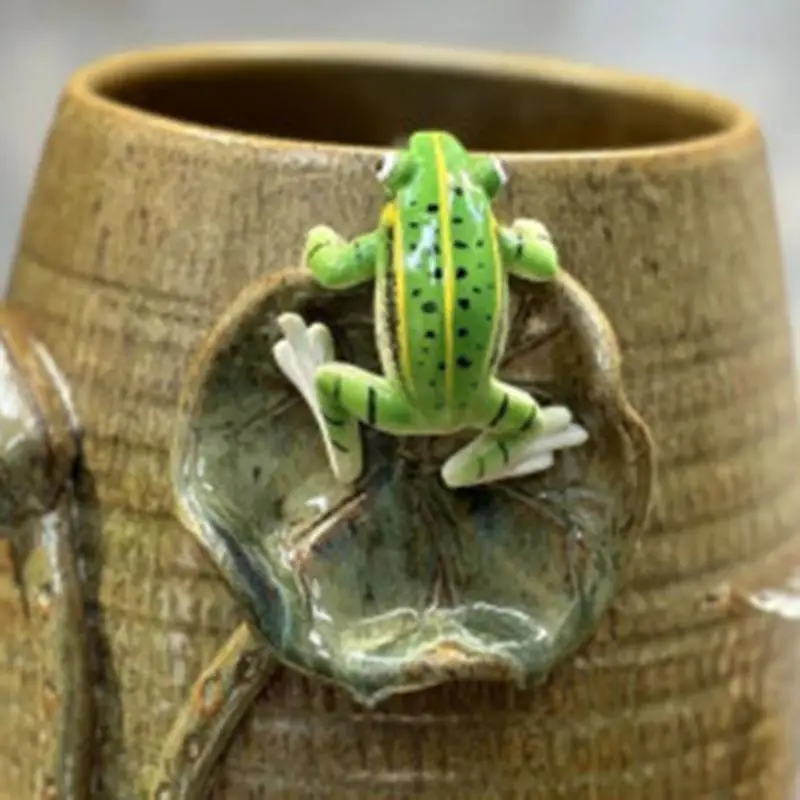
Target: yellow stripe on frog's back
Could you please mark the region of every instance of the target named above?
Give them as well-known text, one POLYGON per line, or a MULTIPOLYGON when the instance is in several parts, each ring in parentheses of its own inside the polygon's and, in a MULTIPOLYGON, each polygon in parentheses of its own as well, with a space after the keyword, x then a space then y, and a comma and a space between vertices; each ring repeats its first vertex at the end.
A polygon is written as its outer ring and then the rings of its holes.
POLYGON ((443 334, 445 342, 444 355, 445 367, 445 390, 446 404, 451 407, 453 400, 454 366, 454 330, 453 322, 455 302, 455 275, 448 184, 448 174, 441 134, 435 134, 433 138, 438 190, 438 216, 441 247, 443 294, 444 304, 443 334))
POLYGON ((496 353, 494 352, 498 336, 502 335, 502 327, 505 321, 504 316, 504 305, 507 301, 506 294, 506 277, 500 247, 500 226, 493 213, 490 218, 490 223, 493 275, 496 287, 495 304, 490 340, 493 346, 487 349, 486 358, 484 365, 484 373, 488 374, 492 366, 491 362, 496 353))
POLYGON ((400 358, 399 368, 403 385, 410 391, 413 386, 413 378, 412 374, 407 312, 405 261, 403 249, 403 232, 399 217, 397 206, 395 202, 390 202, 385 205, 381 214, 381 226, 392 234, 392 251, 390 255, 391 263, 386 267, 393 272, 394 278, 396 317, 396 334, 398 342, 400 358))

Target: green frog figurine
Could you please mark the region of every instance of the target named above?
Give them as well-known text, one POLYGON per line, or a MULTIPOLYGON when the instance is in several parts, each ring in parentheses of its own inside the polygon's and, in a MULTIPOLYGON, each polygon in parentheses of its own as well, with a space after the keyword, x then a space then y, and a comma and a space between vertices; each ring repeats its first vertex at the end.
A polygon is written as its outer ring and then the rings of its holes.
POLYGON ((501 382, 496 376, 508 333, 509 273, 529 281, 548 281, 559 273, 557 253, 545 226, 534 220, 518 219, 508 228, 498 224, 490 203, 508 179, 502 163, 494 157, 470 154, 455 137, 445 132, 413 133, 406 148, 386 154, 375 167, 388 196, 377 229, 348 242, 327 226, 314 227, 308 234, 303 261, 320 285, 333 290, 347 289, 368 281, 375 281, 375 330, 383 376, 335 360, 332 334, 319 322, 308 327, 299 315, 287 312, 277 320, 285 336, 273 349, 277 364, 305 398, 322 432, 331 467, 337 479, 348 484, 359 477, 363 468, 360 423, 395 436, 442 436, 473 428, 478 436, 446 461, 440 475, 451 489, 522 476, 548 469, 554 462, 554 450, 584 444, 588 435, 563 405, 541 408, 527 392, 501 382))

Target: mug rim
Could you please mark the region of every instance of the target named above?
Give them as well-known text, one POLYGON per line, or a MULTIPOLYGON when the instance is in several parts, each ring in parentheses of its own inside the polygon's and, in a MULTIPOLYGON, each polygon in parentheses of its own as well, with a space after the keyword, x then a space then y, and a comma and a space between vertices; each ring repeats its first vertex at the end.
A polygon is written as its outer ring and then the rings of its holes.
POLYGON ((363 41, 308 41, 288 39, 282 40, 195 42, 121 51, 95 60, 73 72, 62 95, 101 112, 168 133, 231 144, 284 149, 311 148, 323 152, 374 156, 386 152, 388 145, 335 142, 241 131, 167 115, 117 100, 102 92, 102 84, 145 77, 181 67, 197 69, 202 67, 314 62, 362 67, 406 68, 419 67, 475 77, 500 75, 613 96, 654 102, 687 114, 700 113, 717 126, 708 132, 651 144, 558 150, 491 150, 506 161, 589 160, 596 161, 650 159, 660 156, 692 156, 738 145, 761 135, 758 121, 748 109, 726 96, 667 79, 554 57, 447 46, 417 45, 363 41))

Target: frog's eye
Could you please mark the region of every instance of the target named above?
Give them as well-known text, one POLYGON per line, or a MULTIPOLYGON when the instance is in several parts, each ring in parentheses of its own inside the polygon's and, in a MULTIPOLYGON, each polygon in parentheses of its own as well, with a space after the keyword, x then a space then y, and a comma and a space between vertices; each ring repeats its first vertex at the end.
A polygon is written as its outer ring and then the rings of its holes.
POLYGON ((378 160, 375 165, 375 173, 379 182, 383 184, 390 197, 409 181, 414 171, 414 161, 406 151, 391 151, 378 160))
POLYGON ((508 182, 508 175, 505 163, 502 159, 495 157, 490 159, 500 186, 505 186, 508 182))
POLYGON ((497 157, 479 156, 473 160, 471 172, 473 177, 476 181, 490 197, 494 198, 508 181, 508 177, 505 165, 503 161, 497 157))
POLYGON ((398 161, 397 153, 392 152, 385 155, 378 160, 375 165, 375 173, 378 180, 382 183, 386 183, 398 161))

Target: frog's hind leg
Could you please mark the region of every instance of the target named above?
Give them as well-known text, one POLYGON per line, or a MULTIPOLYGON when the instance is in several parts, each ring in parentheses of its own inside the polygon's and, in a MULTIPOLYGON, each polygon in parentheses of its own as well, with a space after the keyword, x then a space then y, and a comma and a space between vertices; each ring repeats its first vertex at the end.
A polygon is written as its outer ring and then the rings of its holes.
POLYGON ((346 481, 354 480, 361 472, 363 465, 362 445, 359 427, 359 421, 387 433, 398 435, 413 433, 417 426, 416 415, 400 389, 385 378, 349 364, 335 362, 320 366, 315 375, 315 385, 323 421, 328 433, 330 462, 333 470, 339 480, 346 481))
POLYGON ((321 432, 332 471, 340 482, 349 483, 359 478, 363 468, 363 456, 359 422, 364 422, 382 431, 399 435, 414 433, 420 429, 417 417, 400 388, 386 379, 335 359, 333 339, 328 327, 318 322, 308 326, 299 314, 288 312, 279 316, 277 323, 284 336, 273 348, 276 364, 300 393, 313 413, 321 432))
POLYGON ((442 468, 442 477, 445 483, 452 488, 491 482, 502 478, 517 477, 545 470, 554 463, 553 450, 579 445, 586 441, 587 435, 584 429, 572 423, 572 415, 566 407, 556 406, 541 409, 532 397, 525 392, 494 380, 482 405, 478 425, 482 430, 478 437, 451 457, 442 468))

